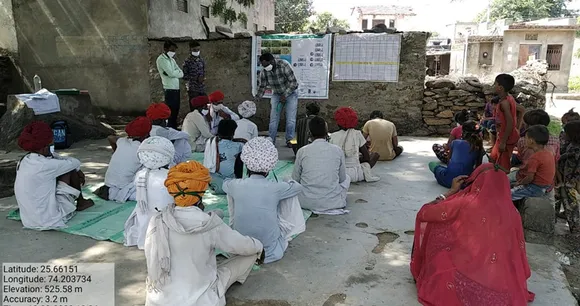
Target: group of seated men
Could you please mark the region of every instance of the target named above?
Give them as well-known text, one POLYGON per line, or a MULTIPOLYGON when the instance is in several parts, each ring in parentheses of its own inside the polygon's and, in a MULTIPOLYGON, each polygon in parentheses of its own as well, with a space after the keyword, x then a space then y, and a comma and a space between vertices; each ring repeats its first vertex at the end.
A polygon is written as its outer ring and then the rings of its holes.
MULTIPOLYGON (((397 143, 396 130, 379 112, 374 112, 371 120, 366 123, 362 133, 356 129, 358 117, 352 108, 340 108, 335 115, 340 131, 329 135, 326 121, 317 115, 308 119, 309 143, 298 150, 292 180, 284 182, 266 179, 278 163, 278 151, 270 139, 259 137, 234 142, 238 126, 234 120, 221 117, 217 126, 216 137, 206 139, 206 150, 216 144, 214 167, 228 168, 227 160, 236 160, 230 170, 237 175, 223 179, 220 188, 227 195, 230 217, 229 227, 222 221, 223 211, 204 212, 202 197, 217 175, 201 163, 190 161, 192 148, 187 134, 165 126, 170 112, 165 104, 152 104, 144 117, 138 117, 126 126, 127 137, 109 137, 113 153, 105 178, 105 185, 94 192, 100 197, 119 202, 136 200, 137 205, 125 224, 125 245, 145 249, 148 269, 148 286, 151 290, 148 294, 148 305, 223 304, 225 291, 234 281, 243 282, 256 261, 270 263, 281 259, 292 237, 306 229, 301 207, 320 214, 338 214, 346 212, 346 193, 352 180, 379 180, 370 173, 370 167, 376 163, 382 153, 376 152, 387 131, 390 151, 383 153, 391 159, 403 152, 397 143), (236 256, 217 265, 213 252, 216 248, 236 256), (350 165, 367 163, 365 170, 349 169, 350 165), (247 169, 247 178, 237 172, 240 165, 247 169), (196 267, 187 270, 188 264, 196 267)), ((79 160, 54 154, 52 129, 45 122, 33 122, 24 129, 19 138, 19 147, 28 152, 18 165, 15 193, 24 227, 44 230, 63 228, 75 213, 95 205, 92 200, 84 198, 81 190, 86 180, 79 160)), ((249 109, 255 113, 255 106, 244 101, 238 110, 249 109)))

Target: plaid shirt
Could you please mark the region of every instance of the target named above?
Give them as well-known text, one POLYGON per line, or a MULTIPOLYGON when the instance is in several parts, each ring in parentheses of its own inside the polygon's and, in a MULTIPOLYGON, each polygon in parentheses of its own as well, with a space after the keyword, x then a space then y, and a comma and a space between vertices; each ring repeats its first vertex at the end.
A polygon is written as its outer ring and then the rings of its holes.
POLYGON ((260 75, 259 86, 257 96, 259 98, 263 97, 267 86, 273 90, 273 93, 287 97, 295 91, 298 87, 298 83, 290 64, 284 60, 276 59, 274 67, 271 71, 261 70, 260 75))
POLYGON ((205 76, 205 64, 204 60, 200 57, 191 55, 185 62, 183 66, 183 71, 184 75, 183 78, 187 83, 188 87, 188 91, 198 92, 205 93, 205 87, 204 83, 199 83, 199 78, 205 76))
MULTIPOLYGON (((520 137, 516 145, 518 152, 517 156, 522 163, 525 163, 534 153, 534 152, 526 148, 525 141, 525 137, 520 137)), ((546 146, 553 153, 555 157, 556 163, 560 158, 560 142, 558 137, 550 135, 549 140, 546 146)))

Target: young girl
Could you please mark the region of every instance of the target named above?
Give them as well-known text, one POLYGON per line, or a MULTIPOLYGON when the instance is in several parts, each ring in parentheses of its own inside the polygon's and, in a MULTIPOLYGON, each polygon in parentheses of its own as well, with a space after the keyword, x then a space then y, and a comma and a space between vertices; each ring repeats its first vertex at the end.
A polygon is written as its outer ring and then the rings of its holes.
POLYGON ((509 173, 511 166, 511 159, 514 148, 520 137, 519 128, 522 122, 523 114, 525 110, 520 104, 516 103, 515 98, 508 93, 514 88, 515 80, 510 74, 499 74, 495 80, 495 88, 496 92, 501 99, 496 109, 496 122, 497 136, 496 143, 491 151, 490 160, 500 165, 505 172, 509 173))
POLYGON ((457 139, 452 142, 449 147, 449 163, 446 167, 436 162, 429 163, 429 169, 433 172, 438 183, 443 186, 450 188, 454 178, 461 175, 470 175, 475 168, 481 164, 484 152, 480 126, 474 121, 469 120, 462 125, 462 139, 457 139))
POLYGON ((468 110, 465 109, 454 114, 454 120, 458 126, 454 127, 451 132, 447 143, 442 145, 440 144, 434 144, 432 148, 435 154, 440 161, 446 165, 449 161, 449 148, 452 142, 457 139, 461 139, 462 135, 462 127, 463 123, 464 123, 472 118, 472 113, 468 110))
POLYGON ((568 222, 571 233, 577 233, 580 219, 579 212, 578 203, 580 196, 578 192, 578 188, 580 181, 580 121, 571 121, 564 126, 565 139, 568 144, 566 153, 562 154, 558 163, 558 184, 557 195, 560 200, 556 206, 556 212, 559 213, 560 209, 560 205, 564 206, 564 215, 568 222))
POLYGON ((560 146, 560 153, 561 155, 565 153, 566 153, 569 143, 565 136, 564 126, 569 122, 577 120, 580 120, 580 114, 574 111, 574 107, 562 116, 561 120, 562 126, 562 130, 559 136, 560 146))
POLYGON ((498 96, 494 96, 492 97, 488 95, 486 98, 487 101, 484 112, 484 116, 481 121, 482 126, 489 135, 489 143, 492 147, 496 141, 496 135, 497 135, 496 131, 495 108, 500 100, 498 96))

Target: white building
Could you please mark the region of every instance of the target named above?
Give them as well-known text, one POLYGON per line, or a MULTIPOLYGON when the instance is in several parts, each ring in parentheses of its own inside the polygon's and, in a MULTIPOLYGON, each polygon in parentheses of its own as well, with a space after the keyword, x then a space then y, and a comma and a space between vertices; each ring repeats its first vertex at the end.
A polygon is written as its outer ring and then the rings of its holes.
POLYGON ((413 24, 414 20, 413 19, 416 15, 412 8, 410 7, 391 5, 385 5, 381 6, 362 6, 351 8, 351 14, 350 29, 354 31, 361 31, 370 29, 379 24, 384 24, 390 28, 395 28, 398 30, 412 30, 414 26, 413 24))

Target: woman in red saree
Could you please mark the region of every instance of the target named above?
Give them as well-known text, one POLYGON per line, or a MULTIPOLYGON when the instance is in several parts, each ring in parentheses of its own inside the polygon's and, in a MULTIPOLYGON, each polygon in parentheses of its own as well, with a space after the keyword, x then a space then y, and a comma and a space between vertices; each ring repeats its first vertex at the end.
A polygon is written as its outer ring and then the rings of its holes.
POLYGON ((534 300, 534 294, 527 290, 527 280, 531 274, 526 254, 525 243, 520 215, 512 203, 508 178, 504 172, 496 170, 493 164, 484 164, 475 170, 469 178, 460 177, 455 180, 452 187, 446 195, 442 195, 434 202, 424 205, 417 214, 414 243, 411 264, 411 272, 416 282, 419 302, 423 305, 440 305, 444 306, 469 305, 518 306, 534 300))

